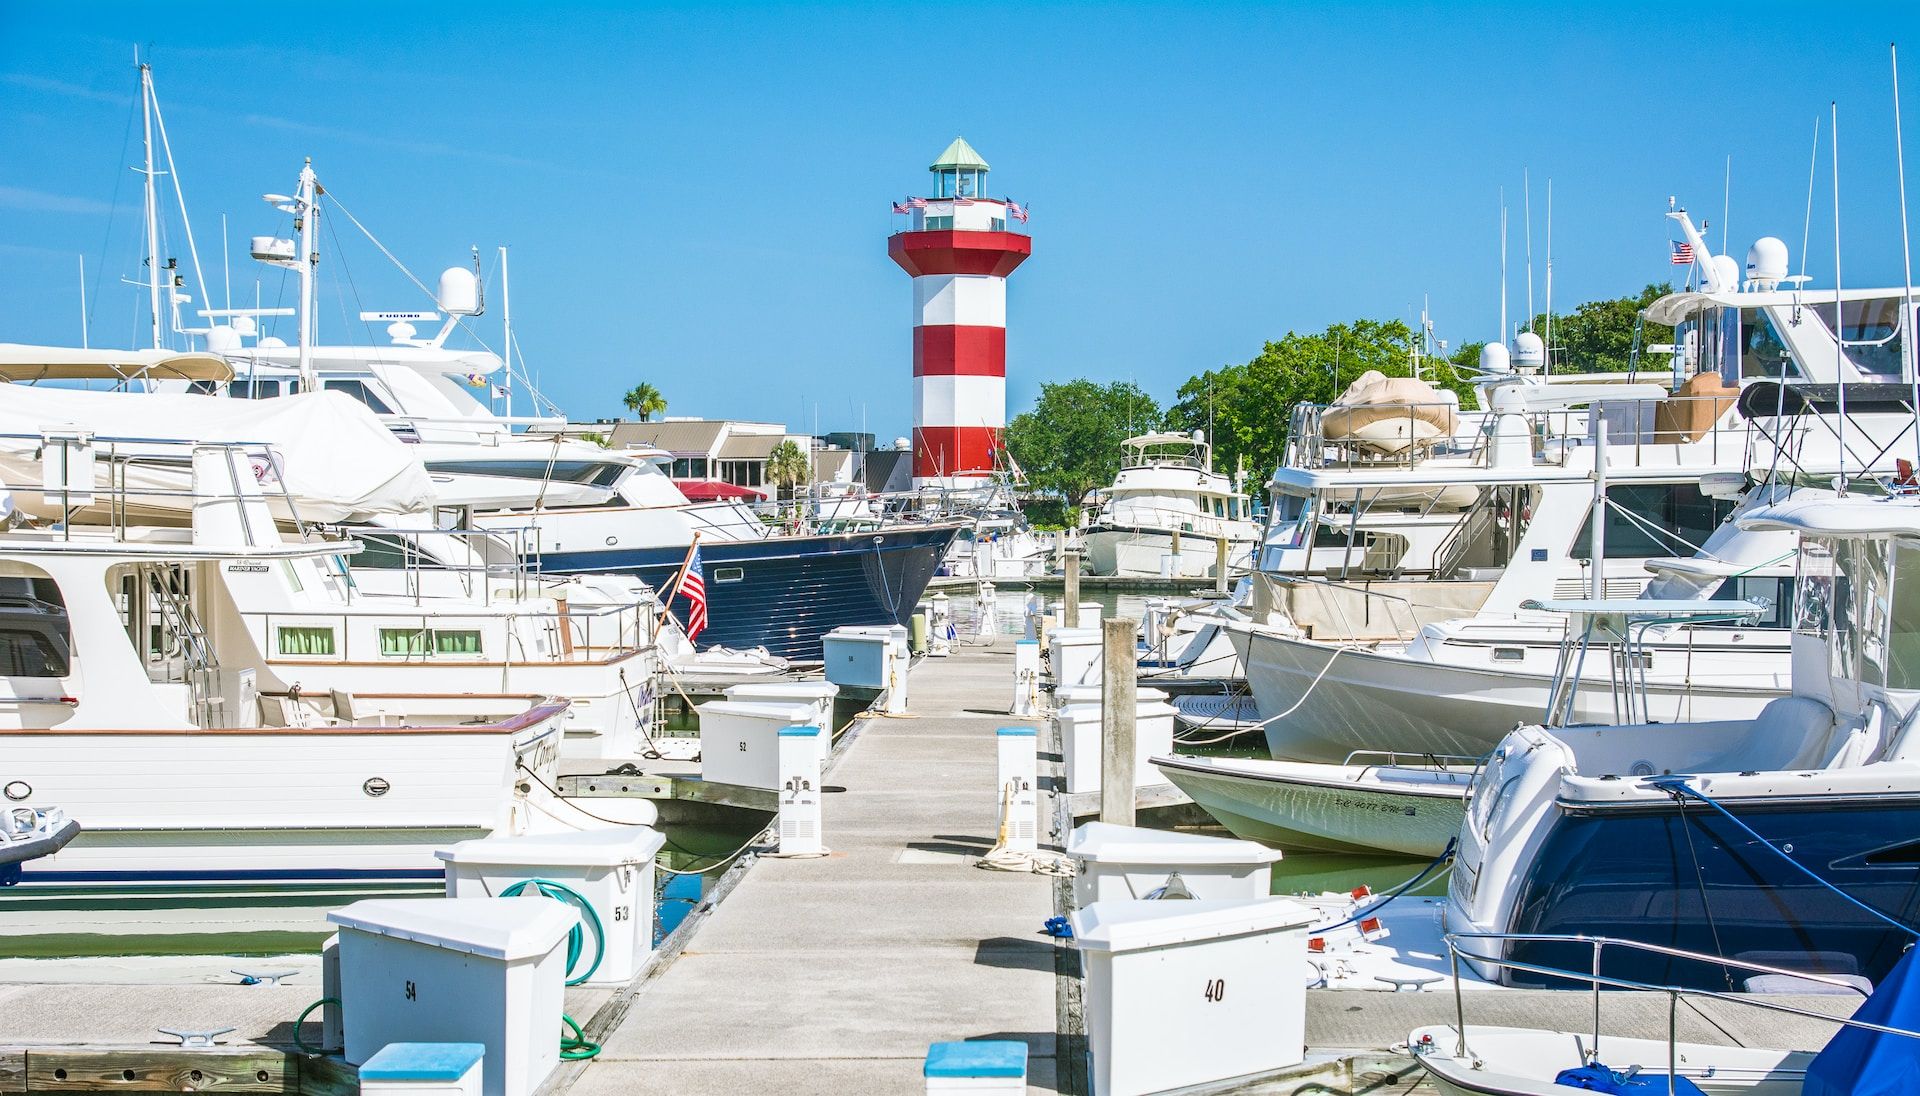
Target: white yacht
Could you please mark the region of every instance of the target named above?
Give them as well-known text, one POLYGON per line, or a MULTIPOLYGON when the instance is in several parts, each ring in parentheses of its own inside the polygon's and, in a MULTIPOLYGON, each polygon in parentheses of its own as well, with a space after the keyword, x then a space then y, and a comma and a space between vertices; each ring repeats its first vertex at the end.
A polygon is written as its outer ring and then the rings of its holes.
POLYGON ((1228 568, 1245 570, 1260 532, 1245 496, 1228 477, 1212 470, 1211 446, 1199 430, 1192 435, 1153 432, 1123 441, 1123 464, 1113 483, 1088 500, 1090 515, 1081 535, 1090 574, 1144 577, 1213 577, 1221 540, 1227 542, 1228 568))
MULTIPOLYGON (((1544 384, 1526 376, 1502 377, 1483 387, 1489 408, 1469 445, 1443 441, 1409 463, 1383 469, 1312 439, 1296 439, 1306 457, 1275 474, 1276 512, 1260 571, 1252 580, 1248 621, 1225 626, 1243 661, 1275 758, 1336 763, 1362 748, 1478 756, 1518 719, 1538 716, 1562 622, 1527 607, 1531 601, 1570 596, 1634 597, 1657 572, 1722 583, 1731 593, 1780 595, 1751 588, 1785 580, 1769 548, 1753 545, 1754 557, 1686 562, 1730 513, 1747 476, 1829 485, 1836 474, 1889 470, 1893 453, 1911 450, 1912 419, 1901 400, 1874 399, 1887 333, 1849 326, 1843 355, 1812 291, 1778 292, 1785 263, 1776 241, 1761 241, 1750 254, 1747 287, 1730 283, 1729 260, 1714 259, 1709 293, 1654 306, 1682 321, 1674 352, 1676 373, 1687 377, 1672 394, 1640 384, 1544 384), (1415 551, 1413 538, 1360 525, 1361 500, 1396 492, 1423 530, 1447 493, 1464 489, 1475 496, 1432 548, 1415 551), (1331 551, 1342 570, 1334 575, 1289 569, 1344 519, 1351 535, 1331 551), (1841 380, 1856 399, 1843 417, 1829 389, 1841 380)), ((1706 711, 1750 713, 1786 683, 1746 680, 1741 652, 1769 641, 1760 633, 1678 628, 1657 657, 1656 718, 1685 719, 1706 711)), ((1609 719, 1610 701, 1587 692, 1578 719, 1609 719)), ((1897 295, 1885 290, 1859 300, 1864 315, 1897 295)), ((1704 243, 1682 213, 1674 217, 1704 255, 1704 243)))

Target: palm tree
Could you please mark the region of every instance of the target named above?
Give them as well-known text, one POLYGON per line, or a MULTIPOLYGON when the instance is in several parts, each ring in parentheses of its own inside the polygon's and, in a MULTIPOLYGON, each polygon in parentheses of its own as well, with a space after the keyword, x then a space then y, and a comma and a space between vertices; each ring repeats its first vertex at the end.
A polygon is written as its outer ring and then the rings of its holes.
POLYGON ((656 387, 647 382, 641 382, 626 393, 623 397, 623 403, 632 412, 638 415, 641 421, 649 421, 654 414, 665 412, 668 405, 664 397, 656 387))
POLYGON ((812 464, 808 453, 790 439, 782 442, 770 452, 766 465, 767 478, 784 490, 791 496, 797 486, 810 480, 812 475, 812 464))

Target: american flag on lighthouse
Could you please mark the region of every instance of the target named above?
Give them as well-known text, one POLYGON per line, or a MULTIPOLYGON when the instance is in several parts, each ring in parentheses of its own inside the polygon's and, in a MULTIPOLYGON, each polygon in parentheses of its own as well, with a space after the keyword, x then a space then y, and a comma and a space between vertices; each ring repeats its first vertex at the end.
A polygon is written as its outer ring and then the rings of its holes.
POLYGON ((708 620, 707 599, 704 588, 704 576, 700 550, 696 542, 684 570, 676 593, 685 596, 688 602, 688 609, 685 628, 688 639, 693 640, 706 628, 708 620))
POLYGON ((1695 259, 1694 252, 1690 242, 1672 242, 1672 249, 1671 264, 1681 266, 1693 265, 1695 259))
POLYGON ((1009 215, 1018 222, 1027 223, 1029 219, 1029 214, 1027 209, 1019 203, 1010 201, 1007 204, 1009 215))
POLYGON ((892 205, 892 214, 904 215, 910 213, 910 207, 895 201, 892 205))

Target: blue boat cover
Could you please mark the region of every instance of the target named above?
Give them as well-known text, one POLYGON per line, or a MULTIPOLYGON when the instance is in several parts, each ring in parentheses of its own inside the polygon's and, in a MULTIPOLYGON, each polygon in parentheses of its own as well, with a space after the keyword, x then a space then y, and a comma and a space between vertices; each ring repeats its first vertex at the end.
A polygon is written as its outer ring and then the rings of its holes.
MULTIPOLYGON (((1803 1085, 1803 1096, 1884 1096, 1920 1092, 1920 1039, 1844 1026, 1810 1063, 1803 1085)), ((1916 948, 1910 948, 1853 1016, 1857 1020, 1909 1031, 1920 1031, 1920 966, 1915 962, 1916 948)))
POLYGON ((1617 1072, 1596 1061, 1586 1065, 1561 1071, 1554 1079, 1555 1084, 1588 1091, 1626 1096, 1705 1096, 1704 1092, 1691 1080, 1683 1076, 1673 1077, 1674 1085, 1669 1091, 1669 1075, 1665 1070, 1637 1072, 1630 1076, 1617 1072))

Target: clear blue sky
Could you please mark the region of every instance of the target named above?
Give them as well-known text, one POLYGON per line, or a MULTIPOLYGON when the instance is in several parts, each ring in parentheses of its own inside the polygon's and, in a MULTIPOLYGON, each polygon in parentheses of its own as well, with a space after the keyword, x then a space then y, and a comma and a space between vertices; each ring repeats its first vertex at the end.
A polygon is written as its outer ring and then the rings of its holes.
MULTIPOLYGON (((545 390, 577 418, 618 413, 618 393, 645 378, 667 393, 673 414, 767 418, 821 428, 903 433, 910 413, 910 286, 885 255, 889 201, 926 187, 926 164, 957 133, 993 163, 992 190, 1031 204, 1034 255, 1009 286, 1009 412, 1028 406, 1042 380, 1134 378, 1162 400, 1195 371, 1248 359, 1265 339, 1357 317, 1415 317, 1426 294, 1442 338, 1489 338, 1497 327, 1497 189, 1511 204, 1513 315, 1523 311, 1521 170, 1533 173, 1535 282, 1544 280, 1545 182, 1554 180, 1555 304, 1627 292, 1667 276, 1667 196, 1720 223, 1725 157, 1732 155, 1731 252, 1772 233, 1800 251, 1813 123, 1840 101, 1843 255, 1848 284, 1897 284, 1901 273, 1886 44, 1907 45, 1909 151, 1920 151, 1920 4, 1623 6, 1081 5, 740 6, 67 4, 0 1, 0 340, 78 344, 78 255, 86 255, 96 343, 126 346, 135 326, 139 226, 133 47, 150 57, 216 299, 222 211, 237 243, 278 226, 258 194, 288 189, 309 154, 327 187, 421 275, 510 244, 516 329, 545 390)), ((367 337, 342 312, 426 304, 347 224, 336 222, 321 299, 323 336, 367 337)), ((1808 272, 1832 285, 1832 221, 1824 130, 1808 272)), ((235 297, 278 296, 280 273, 235 260, 235 297)), ((497 345, 498 312, 478 322, 497 345)))

